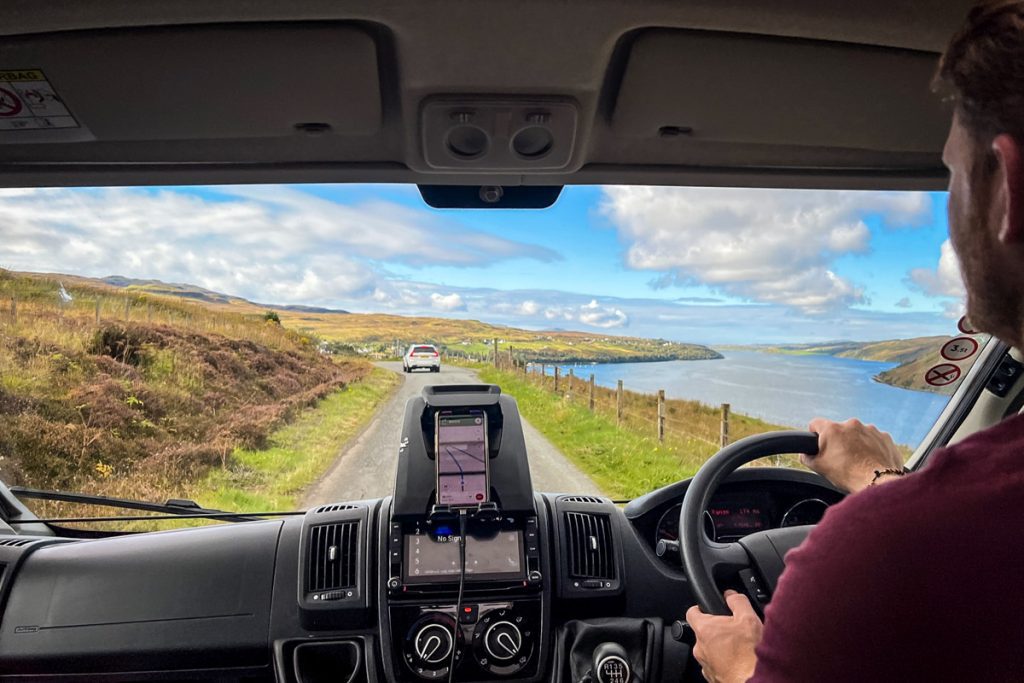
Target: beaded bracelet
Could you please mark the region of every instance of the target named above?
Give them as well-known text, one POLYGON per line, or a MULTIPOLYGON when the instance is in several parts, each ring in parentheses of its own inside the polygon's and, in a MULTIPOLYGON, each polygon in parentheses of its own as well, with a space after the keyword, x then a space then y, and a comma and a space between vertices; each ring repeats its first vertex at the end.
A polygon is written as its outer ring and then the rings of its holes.
POLYGON ((887 475, 902 476, 910 472, 905 466, 899 469, 891 468, 879 470, 874 470, 874 476, 869 485, 874 485, 881 476, 887 475))

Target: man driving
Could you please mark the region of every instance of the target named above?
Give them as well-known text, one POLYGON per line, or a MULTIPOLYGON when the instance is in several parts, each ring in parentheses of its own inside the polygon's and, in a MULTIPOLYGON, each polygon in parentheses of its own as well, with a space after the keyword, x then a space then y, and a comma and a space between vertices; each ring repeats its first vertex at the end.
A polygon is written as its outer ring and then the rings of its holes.
MULTIPOLYGON (((1024 588, 1024 546, 1019 539, 1024 507, 1024 416, 1017 416, 934 454, 923 471, 903 477, 902 458, 888 435, 855 420, 839 423, 816 418, 809 428, 819 434, 819 456, 802 456, 803 463, 852 495, 830 510, 801 547, 786 556, 787 566, 762 624, 745 596, 729 591, 725 594, 732 616, 710 616, 693 606, 686 615, 698 638, 693 652, 707 680, 719 682, 880 681, 1024 681, 1024 588)), ((942 158, 950 173, 948 206, 950 235, 967 289, 967 313, 973 326, 1017 348, 1024 348, 1024 0, 999 0, 975 5, 942 56, 936 79, 937 88, 951 95, 955 111, 942 158)))

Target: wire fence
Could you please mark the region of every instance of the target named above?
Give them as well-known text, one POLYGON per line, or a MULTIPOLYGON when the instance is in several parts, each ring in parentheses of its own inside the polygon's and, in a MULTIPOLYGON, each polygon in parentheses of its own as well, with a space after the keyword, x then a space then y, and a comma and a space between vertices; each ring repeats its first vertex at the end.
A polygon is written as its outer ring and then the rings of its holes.
POLYGON ((621 379, 614 388, 598 385, 592 372, 585 377, 577 376, 573 367, 564 373, 561 365, 527 362, 510 351, 487 359, 499 369, 519 374, 530 383, 558 396, 567 403, 584 406, 592 412, 614 419, 618 427, 656 437, 659 442, 684 440, 715 449, 722 448, 730 443, 731 404, 721 404, 717 409, 717 416, 712 417, 714 409, 693 402, 666 399, 664 389, 652 394, 626 390, 621 379))

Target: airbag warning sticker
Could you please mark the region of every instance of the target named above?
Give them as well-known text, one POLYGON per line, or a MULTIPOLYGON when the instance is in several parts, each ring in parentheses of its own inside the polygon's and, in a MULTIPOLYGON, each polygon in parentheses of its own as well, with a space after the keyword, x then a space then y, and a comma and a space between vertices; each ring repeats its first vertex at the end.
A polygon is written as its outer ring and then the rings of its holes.
POLYGON ((79 124, 50 84, 41 70, 35 69, 0 70, 0 132, 39 129, 56 129, 79 128, 79 124))

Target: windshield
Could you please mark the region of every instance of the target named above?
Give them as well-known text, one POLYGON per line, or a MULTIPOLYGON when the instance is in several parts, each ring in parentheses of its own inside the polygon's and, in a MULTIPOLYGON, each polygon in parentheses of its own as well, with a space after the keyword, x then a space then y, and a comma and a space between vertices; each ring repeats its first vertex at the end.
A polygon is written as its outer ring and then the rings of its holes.
MULTIPOLYGON (((415 187, 345 185, 0 190, 0 415, 0 477, 8 485, 146 500, 189 499, 206 508, 236 511, 287 510, 391 494, 404 403, 430 384, 494 383, 516 398, 524 419, 534 488, 628 499, 688 476, 724 444, 761 431, 805 427, 813 417, 862 419, 888 431, 908 455, 920 443, 987 341, 961 322, 963 287, 947 235, 946 194, 609 186, 570 188, 547 210, 436 210, 425 207, 415 187)), ((25 499, 43 516, 82 514, 82 505, 25 499)), ((770 464, 797 466, 784 456, 770 464)))

